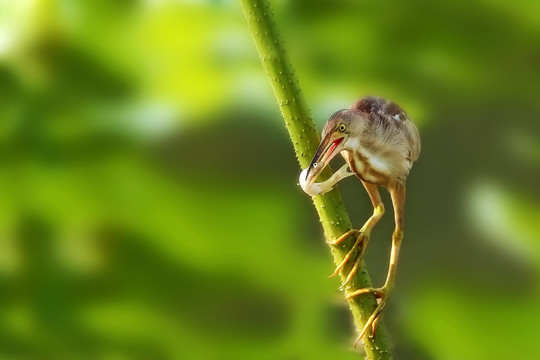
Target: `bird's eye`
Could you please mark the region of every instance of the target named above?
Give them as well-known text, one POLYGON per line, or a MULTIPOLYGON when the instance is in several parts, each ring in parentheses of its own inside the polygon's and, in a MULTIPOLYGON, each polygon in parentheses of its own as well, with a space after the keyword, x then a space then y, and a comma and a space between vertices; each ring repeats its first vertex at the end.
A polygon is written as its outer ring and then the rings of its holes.
POLYGON ((344 132, 346 130, 346 126, 344 124, 340 124, 338 128, 338 129, 340 132, 344 132))

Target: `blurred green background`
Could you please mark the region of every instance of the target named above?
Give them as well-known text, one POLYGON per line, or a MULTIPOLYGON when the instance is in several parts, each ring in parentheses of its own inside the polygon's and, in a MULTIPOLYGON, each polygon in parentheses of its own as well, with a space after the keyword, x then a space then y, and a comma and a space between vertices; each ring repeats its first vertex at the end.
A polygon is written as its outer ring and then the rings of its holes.
MULTIPOLYGON (((231 0, 0 0, 0 359, 267 359, 271 360, 358 359, 361 353, 351 347, 356 333, 336 279, 327 280, 334 267, 311 201, 297 186, 299 167, 237 1, 231 0)), ((319 130, 331 113, 370 93, 396 100, 417 121, 424 149, 408 180, 407 219, 396 288, 384 314, 399 359, 539 359, 540 303, 540 4, 537 0, 425 1, 352 1, 274 0, 275 15, 292 62, 319 130)), ((389 210, 374 232, 365 258, 375 284, 382 284, 386 273, 393 221, 389 210)), ((361 226, 373 209, 359 181, 349 177, 340 186, 354 226, 361 226)), ((388 193, 382 197, 390 210, 388 193)))

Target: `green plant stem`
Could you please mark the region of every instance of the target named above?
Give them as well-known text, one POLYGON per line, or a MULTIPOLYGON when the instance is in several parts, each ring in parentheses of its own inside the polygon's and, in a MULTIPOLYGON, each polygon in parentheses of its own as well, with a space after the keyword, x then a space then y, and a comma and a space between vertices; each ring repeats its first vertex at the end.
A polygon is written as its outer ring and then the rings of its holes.
MULTIPOLYGON (((253 37, 264 69, 270 81, 296 153, 299 162, 302 169, 308 167, 311 159, 318 146, 320 139, 300 89, 294 72, 287 58, 283 44, 279 37, 270 4, 267 0, 240 0, 251 33, 253 37)), ((335 187, 331 192, 313 197, 313 201, 323 226, 326 239, 333 240, 351 228, 351 224, 338 189, 335 187)), ((375 337, 366 335, 363 340, 366 353, 368 359, 392 359, 393 355, 385 326, 379 321, 375 337)), ((372 295, 362 295, 348 301, 356 325, 358 329, 362 328, 376 306, 376 298, 372 295)), ((349 283, 351 291, 362 288, 371 286, 371 281, 365 266, 362 261, 357 273, 349 283)), ((330 247, 335 263, 339 264, 355 242, 352 237, 338 247, 330 247)), ((331 174, 329 167, 321 176, 323 180, 331 174)), ((342 282, 346 278, 341 274, 342 282)), ((351 263, 344 270, 350 269, 351 263)))

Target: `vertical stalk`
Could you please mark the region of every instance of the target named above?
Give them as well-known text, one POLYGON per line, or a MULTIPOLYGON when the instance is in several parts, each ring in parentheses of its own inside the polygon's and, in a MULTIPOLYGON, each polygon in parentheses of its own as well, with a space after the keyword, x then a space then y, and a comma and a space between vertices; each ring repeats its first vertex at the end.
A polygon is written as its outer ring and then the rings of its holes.
MULTIPOLYGON (((302 94, 295 74, 287 58, 284 46, 279 37, 273 15, 268 0, 240 0, 251 33, 254 40, 264 69, 270 81, 302 170, 309 166, 310 161, 320 141, 320 137, 316 129, 302 94)), ((313 201, 321 221, 327 241, 333 240, 351 228, 351 224, 338 189, 335 187, 331 192, 313 197, 313 201)), ((389 359, 393 358, 386 329, 380 320, 375 337, 366 335, 363 340, 365 350, 368 359, 389 359)), ((362 328, 376 306, 376 300, 373 295, 369 294, 350 299, 349 306, 358 330, 362 328)), ((371 281, 363 261, 357 273, 349 283, 351 291, 366 287, 371 286, 371 281)), ((330 247, 335 264, 339 264, 353 245, 354 239, 350 238, 338 247, 330 247)), ((331 173, 330 167, 321 174, 321 180, 326 179, 331 173)), ((345 277, 341 274, 343 282, 345 277)))

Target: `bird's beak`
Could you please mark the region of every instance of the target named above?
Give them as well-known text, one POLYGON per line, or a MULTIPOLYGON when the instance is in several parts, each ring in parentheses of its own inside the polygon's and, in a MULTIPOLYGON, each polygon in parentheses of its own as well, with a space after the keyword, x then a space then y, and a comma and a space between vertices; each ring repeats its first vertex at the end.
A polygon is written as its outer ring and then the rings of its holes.
POLYGON ((344 139, 344 137, 340 137, 334 138, 333 134, 329 134, 322 140, 314 156, 306 174, 306 182, 312 185, 318 176, 330 161, 339 151, 337 149, 344 139))

